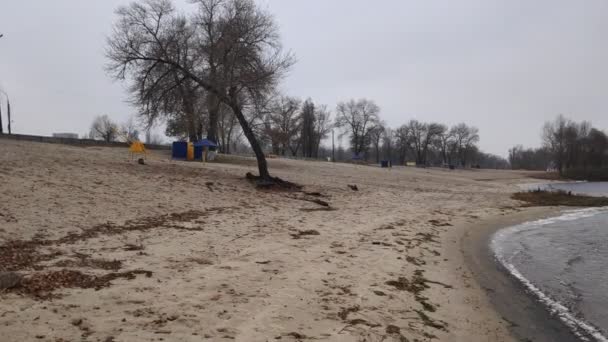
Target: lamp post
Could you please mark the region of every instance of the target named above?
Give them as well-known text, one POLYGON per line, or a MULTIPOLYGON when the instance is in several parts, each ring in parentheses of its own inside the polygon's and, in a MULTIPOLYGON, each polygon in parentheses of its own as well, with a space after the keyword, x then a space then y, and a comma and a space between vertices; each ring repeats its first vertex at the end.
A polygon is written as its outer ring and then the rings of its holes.
POLYGON ((332 129, 332 162, 335 162, 335 151, 334 134, 334 129, 332 129))
POLYGON ((5 92, 5 94, 7 97, 7 107, 8 125, 8 133, 9 135, 12 134, 11 129, 11 112, 10 101, 7 94, 5 92))
MULTIPOLYGON (((7 111, 8 125, 7 123, 8 129, 8 134, 10 134, 12 133, 11 128, 11 113, 10 100, 8 95, 5 91, 0 89, 0 95, 4 95, 6 97, 7 101, 7 111)), ((0 133, 3 133, 1 117, 0 120, 0 133)), ((1 109, 0 111, 0 118, 1 116, 1 109)))
MULTIPOLYGON (((7 105, 8 125, 8 133, 11 134, 11 114, 10 103, 8 95, 5 91, 1 91, 0 89, 0 92, 4 94, 6 96, 7 100, 7 105)), ((1 118, 1 111, 0 114, 0 133, 3 133, 1 118)), ((0 34, 0 38, 2 38, 4 35, 5 34, 0 34)))

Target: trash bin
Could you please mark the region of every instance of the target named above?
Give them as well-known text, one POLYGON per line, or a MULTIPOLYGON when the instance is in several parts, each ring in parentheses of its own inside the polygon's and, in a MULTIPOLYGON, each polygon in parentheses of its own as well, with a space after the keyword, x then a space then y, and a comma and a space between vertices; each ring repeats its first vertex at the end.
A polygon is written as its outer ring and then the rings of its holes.
POLYGON ((188 143, 186 142, 173 142, 172 147, 172 158, 175 159, 182 159, 182 160, 187 158, 187 149, 188 143))
POLYGON ((204 147, 200 145, 194 144, 194 159, 197 160, 202 160, 204 147))

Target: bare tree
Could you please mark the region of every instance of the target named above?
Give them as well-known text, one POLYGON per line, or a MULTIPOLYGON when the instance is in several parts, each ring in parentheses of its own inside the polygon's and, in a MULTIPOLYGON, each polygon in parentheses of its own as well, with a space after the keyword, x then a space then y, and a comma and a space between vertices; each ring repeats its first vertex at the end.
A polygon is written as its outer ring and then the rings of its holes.
POLYGON ((316 107, 315 112, 315 117, 314 152, 314 157, 318 159, 318 155, 322 140, 326 138, 331 131, 333 127, 331 120, 331 112, 328 110, 326 105, 321 105, 316 107))
POLYGON ((139 139, 139 135, 140 133, 138 128, 133 119, 134 118, 129 118, 128 120, 121 125, 118 134, 122 140, 129 143, 140 140, 139 139))
POLYGON ((542 136, 544 145, 550 150, 553 155, 557 170, 559 171, 560 175, 563 173, 566 155, 567 146, 566 145, 566 129, 570 124, 570 120, 566 119, 563 115, 559 115, 554 121, 545 123, 542 136))
POLYGON ((435 141, 435 145, 441 154, 442 160, 443 165, 450 165, 452 164, 450 152, 450 146, 452 145, 454 136, 452 132, 444 125, 440 125, 443 126, 440 128, 441 132, 437 137, 435 141))
POLYGON ((115 141, 118 137, 119 131, 118 125, 111 120, 107 115, 102 115, 95 118, 91 126, 90 133, 90 139, 100 139, 109 142, 115 141))
POLYGON ((424 165, 424 158, 423 153, 424 149, 423 145, 425 140, 426 134, 428 127, 425 123, 420 122, 416 120, 411 120, 405 125, 409 139, 408 140, 415 155, 415 161, 417 165, 424 165))
POLYGON ((394 134, 396 146, 397 150, 398 148, 399 163, 403 165, 406 161, 407 155, 410 148, 410 140, 411 140, 408 127, 405 124, 394 130, 394 134))
POLYGON ((338 104, 337 109, 336 126, 345 129, 345 133, 350 134, 351 146, 353 153, 357 156, 366 151, 371 142, 370 136, 372 132, 380 122, 379 115, 380 109, 373 101, 365 99, 358 100, 351 100, 347 102, 342 102, 338 104))
POLYGON ((192 0, 198 9, 193 17, 177 14, 170 0, 146 0, 117 9, 118 20, 108 43, 107 55, 110 61, 108 69, 116 79, 136 79, 154 73, 159 74, 158 79, 177 76, 177 81, 188 79, 231 109, 238 121, 257 158, 260 178, 263 183, 273 183, 262 148, 245 114, 245 107, 258 97, 267 96, 294 61, 293 56, 282 53, 277 27, 272 16, 257 6, 253 0, 192 0))
POLYGON ((394 147, 394 143, 395 135, 394 130, 389 127, 387 127, 383 130, 382 139, 382 145, 384 158, 392 162, 393 151, 394 147))
POLYGON ((299 113, 300 104, 300 100, 292 97, 284 96, 277 96, 271 103, 270 108, 270 112, 267 116, 266 134, 270 136, 271 140, 273 141, 274 153, 284 155, 288 150, 295 156, 300 146, 301 141, 299 135, 301 128, 301 117, 299 113))
POLYGON ((426 125, 425 137, 422 145, 422 149, 423 161, 424 165, 428 165, 428 160, 429 148, 433 146, 438 139, 444 134, 447 129, 447 127, 441 124, 437 123, 430 123, 426 125))
POLYGON ((238 124, 237 120, 235 116, 230 109, 224 105, 219 107, 218 116, 218 137, 220 150, 222 153, 231 154, 231 145, 234 141, 238 124))
POLYGON ((311 158, 314 156, 315 146, 315 106, 311 99, 307 99, 302 105, 301 118, 302 121, 301 126, 301 142, 303 153, 304 158, 311 158))
POLYGON ((380 163, 380 150, 381 142, 384 136, 384 133, 386 129, 384 123, 380 122, 371 130, 370 135, 371 142, 374 148, 375 152, 376 163, 380 163))
POLYGON ((469 151, 472 149, 479 140, 478 128, 474 127, 468 126, 464 123, 461 123, 453 127, 452 127, 450 131, 453 136, 453 149, 458 155, 461 164, 464 168, 467 164, 467 159, 469 151))

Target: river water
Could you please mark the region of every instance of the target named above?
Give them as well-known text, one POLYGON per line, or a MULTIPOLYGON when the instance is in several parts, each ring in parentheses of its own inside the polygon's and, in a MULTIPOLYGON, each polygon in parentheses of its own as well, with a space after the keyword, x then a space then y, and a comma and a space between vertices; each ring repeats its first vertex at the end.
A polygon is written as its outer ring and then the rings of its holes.
MULTIPOLYGON (((515 277, 549 310, 566 324, 584 341, 608 341, 608 207, 569 210, 556 217, 526 223, 501 230, 492 237, 491 245, 496 257, 511 274, 515 277)), ((608 195, 608 182, 602 183, 584 183, 552 184, 551 188, 598 196, 608 195)))

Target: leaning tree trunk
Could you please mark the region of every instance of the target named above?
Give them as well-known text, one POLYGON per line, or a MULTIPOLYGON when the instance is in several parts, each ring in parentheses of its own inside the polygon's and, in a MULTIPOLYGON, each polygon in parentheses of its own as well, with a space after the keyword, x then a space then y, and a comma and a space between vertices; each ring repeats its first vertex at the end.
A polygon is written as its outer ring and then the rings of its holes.
POLYGON ((269 173, 266 159, 262 149, 258 141, 256 136, 244 115, 240 107, 234 100, 230 106, 240 124, 244 134, 249 142, 252 149, 253 150, 257 160, 259 175, 261 183, 273 183, 273 180, 269 173))

